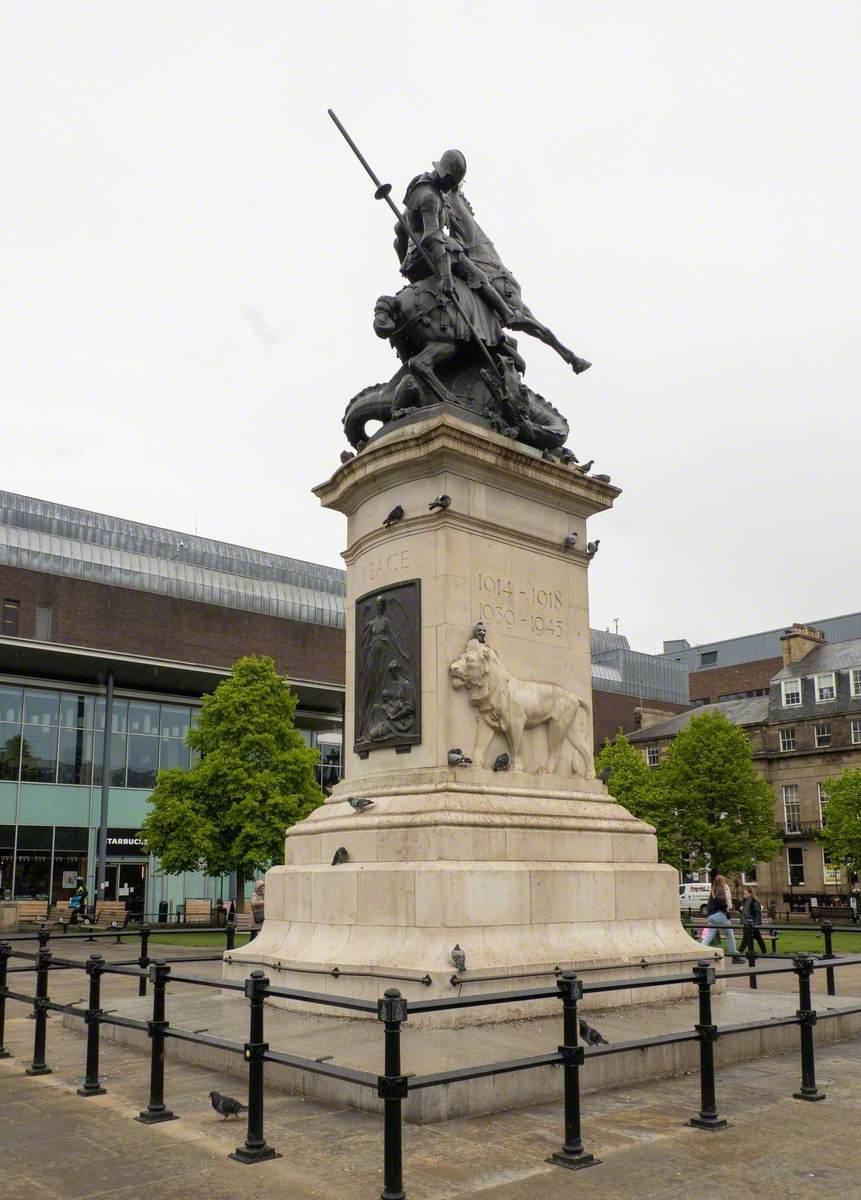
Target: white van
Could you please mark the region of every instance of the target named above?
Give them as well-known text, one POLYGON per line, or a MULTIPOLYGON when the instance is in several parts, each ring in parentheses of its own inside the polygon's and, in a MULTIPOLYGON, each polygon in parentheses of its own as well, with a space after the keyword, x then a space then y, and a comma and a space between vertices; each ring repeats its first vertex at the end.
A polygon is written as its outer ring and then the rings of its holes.
POLYGON ((710 890, 710 884, 706 882, 701 883, 694 882, 679 885, 680 910, 687 913, 696 912, 703 916, 707 915, 710 890))

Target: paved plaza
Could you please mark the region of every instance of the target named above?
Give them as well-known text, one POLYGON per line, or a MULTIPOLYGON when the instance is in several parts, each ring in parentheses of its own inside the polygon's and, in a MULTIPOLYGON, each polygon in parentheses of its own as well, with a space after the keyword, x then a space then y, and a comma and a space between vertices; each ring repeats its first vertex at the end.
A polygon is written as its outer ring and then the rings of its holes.
MULTIPOLYGON (((628 1195, 678 1200, 707 1195, 712 1200, 779 1196, 785 1200, 829 1193, 861 1198, 861 1143, 848 1135, 861 1111, 861 1039, 821 1048, 817 1056, 819 1083, 829 1098, 822 1104, 805 1104, 791 1098, 800 1081, 797 1053, 719 1069, 717 1101, 733 1127, 720 1134, 702 1133, 683 1124, 699 1105, 697 1075, 583 1096, 583 1142, 604 1161, 588 1171, 569 1173, 544 1162, 561 1141, 562 1111, 559 1103, 432 1126, 405 1126, 405 1188, 410 1200, 471 1196, 529 1200, 555 1195, 607 1200, 628 1195)), ((237 1078, 168 1060, 166 1098, 181 1120, 147 1128, 132 1119, 147 1100, 148 1056, 105 1038, 102 1045, 102 1078, 107 1095, 83 1100, 74 1093, 83 1075, 83 1038, 55 1016, 48 1022, 48 1077, 28 1078, 22 1074, 32 1047, 33 1025, 22 1005, 9 1003, 8 1041, 14 1057, 0 1062, 0 1199, 196 1200, 279 1195, 294 1200, 337 1197, 341 1200, 375 1200, 381 1189, 382 1117, 305 1100, 270 1088, 266 1095, 266 1137, 283 1158, 245 1167, 226 1157, 244 1139, 244 1123, 222 1121, 208 1105, 211 1088, 243 1096, 237 1078)), ((67 1001, 80 999, 87 989, 82 974, 59 971, 52 979, 52 996, 67 1001)), ((129 993, 129 980, 106 977, 103 1004, 129 993)), ((129 957, 128 948, 101 943, 106 957, 129 957)), ((196 972, 215 972, 218 964, 195 964, 196 972)), ((74 951, 83 955, 94 947, 80 942, 74 951)))

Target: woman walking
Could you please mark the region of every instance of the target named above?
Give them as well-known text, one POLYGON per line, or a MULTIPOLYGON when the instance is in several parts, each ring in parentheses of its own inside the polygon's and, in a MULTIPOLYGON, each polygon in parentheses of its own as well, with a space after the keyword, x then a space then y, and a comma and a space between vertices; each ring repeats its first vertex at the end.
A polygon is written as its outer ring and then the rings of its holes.
POLYGON ((710 945, 725 930, 727 941, 727 951, 735 961, 743 961, 738 954, 735 938, 728 914, 732 904, 732 896, 725 877, 721 875, 716 875, 713 882, 708 903, 708 927, 702 938, 702 945, 710 945))
POLYGON ((762 905, 756 896, 754 890, 749 886, 744 886, 743 891, 742 918, 744 927, 744 932, 739 950, 740 956, 753 951, 753 943, 755 938, 763 954, 767 953, 766 946, 759 928, 762 922, 762 905))

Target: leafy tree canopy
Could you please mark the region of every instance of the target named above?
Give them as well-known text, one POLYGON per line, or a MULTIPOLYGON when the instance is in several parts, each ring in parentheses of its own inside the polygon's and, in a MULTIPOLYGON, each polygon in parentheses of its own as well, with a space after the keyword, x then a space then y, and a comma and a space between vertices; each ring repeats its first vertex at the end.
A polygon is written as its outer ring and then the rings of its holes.
POLYGON ((240 895, 243 880, 283 859, 285 829, 309 814, 323 799, 313 772, 319 753, 309 748, 293 725, 297 700, 286 680, 278 676, 272 659, 249 656, 238 660, 229 677, 204 699, 198 723, 188 731, 187 742, 199 757, 190 770, 174 769, 160 771, 140 835, 149 851, 160 858, 163 869, 169 873, 201 869, 212 876, 237 871, 240 895))
POLYGON ((752 872, 757 862, 769 860, 778 850, 779 844, 774 835, 774 794, 768 783, 759 776, 753 764, 750 745, 744 732, 721 713, 704 713, 693 717, 674 739, 657 773, 664 805, 672 813, 693 868, 708 866, 723 873, 752 872))
POLYGON ((607 785, 611 795, 633 815, 653 825, 657 834, 659 859, 679 867, 681 858, 678 827, 673 814, 668 810, 659 779, 659 771, 647 765, 641 751, 634 747, 621 731, 612 742, 606 741, 596 759, 596 772, 609 768, 611 772, 607 785))
POLYGON ((828 799, 825 815, 826 823, 819 836, 825 850, 825 857, 830 863, 844 864, 851 873, 861 872, 861 769, 847 769, 838 777, 828 782, 825 788, 828 799))

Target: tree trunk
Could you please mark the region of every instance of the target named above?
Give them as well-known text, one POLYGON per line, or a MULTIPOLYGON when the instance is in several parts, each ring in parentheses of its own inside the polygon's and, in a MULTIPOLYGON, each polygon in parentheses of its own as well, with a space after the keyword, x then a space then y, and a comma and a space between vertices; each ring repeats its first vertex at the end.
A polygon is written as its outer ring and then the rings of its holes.
POLYGON ((245 878, 243 870, 237 869, 235 873, 236 877, 236 888, 237 894, 235 900, 237 913, 243 913, 246 911, 245 888, 245 878))

